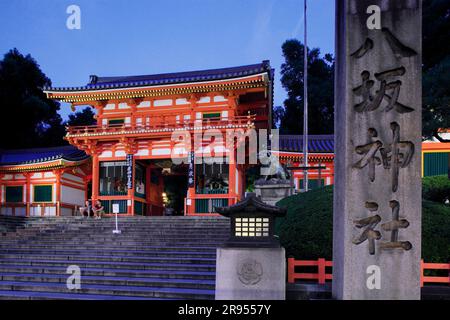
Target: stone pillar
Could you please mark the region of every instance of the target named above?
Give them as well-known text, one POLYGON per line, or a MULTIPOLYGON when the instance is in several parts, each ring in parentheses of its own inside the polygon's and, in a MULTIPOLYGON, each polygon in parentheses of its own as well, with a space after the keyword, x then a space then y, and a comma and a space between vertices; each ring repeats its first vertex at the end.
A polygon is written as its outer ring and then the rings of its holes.
POLYGON ((285 249, 281 247, 279 248, 217 248, 216 277, 216 300, 285 300, 286 290, 286 264, 285 249))
POLYGON ((337 299, 420 299, 421 215, 421 37, 421 23, 422 9, 420 0, 336 0, 336 40, 335 119, 335 163, 333 269, 333 297, 337 299))

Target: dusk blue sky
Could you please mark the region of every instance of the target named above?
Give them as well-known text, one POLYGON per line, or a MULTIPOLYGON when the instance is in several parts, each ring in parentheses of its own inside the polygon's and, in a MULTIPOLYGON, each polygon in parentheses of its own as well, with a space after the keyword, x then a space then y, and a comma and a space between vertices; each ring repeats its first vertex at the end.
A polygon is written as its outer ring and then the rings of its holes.
MULTIPOLYGON (((276 70, 275 105, 282 105, 287 95, 280 82, 280 67, 283 61, 281 46, 284 41, 291 38, 298 38, 303 41, 303 0, 70 0, 0 0, 0 51, 2 55, 15 46, 24 54, 31 54, 38 62, 45 73, 52 81, 54 86, 78 86, 87 84, 90 73, 102 76, 148 74, 196 70, 236 66, 257 63, 267 59, 276 70), (66 26, 67 15, 66 10, 71 3, 81 7, 81 30, 69 30, 66 26)), ((334 52, 334 0, 309 0, 308 27, 309 47, 320 47, 322 54, 334 52)), ((71 109, 64 105, 61 113, 65 119, 71 109)))

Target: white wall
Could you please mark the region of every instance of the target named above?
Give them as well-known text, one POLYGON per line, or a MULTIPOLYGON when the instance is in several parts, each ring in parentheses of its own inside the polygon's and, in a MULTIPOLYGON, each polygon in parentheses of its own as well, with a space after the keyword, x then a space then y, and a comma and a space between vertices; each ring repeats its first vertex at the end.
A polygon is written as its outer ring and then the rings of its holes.
POLYGON ((85 194, 84 190, 81 190, 73 188, 66 186, 61 186, 61 202, 63 203, 79 205, 79 206, 84 204, 85 199, 85 194))
MULTIPOLYGON (((38 206, 36 207, 31 207, 30 210, 30 216, 41 216, 42 207, 38 206)), ((44 216, 56 216, 56 208, 54 207, 46 207, 44 212, 44 216)))
POLYGON ((66 208, 60 208, 60 215, 63 216, 71 216, 72 214, 72 209, 66 208))

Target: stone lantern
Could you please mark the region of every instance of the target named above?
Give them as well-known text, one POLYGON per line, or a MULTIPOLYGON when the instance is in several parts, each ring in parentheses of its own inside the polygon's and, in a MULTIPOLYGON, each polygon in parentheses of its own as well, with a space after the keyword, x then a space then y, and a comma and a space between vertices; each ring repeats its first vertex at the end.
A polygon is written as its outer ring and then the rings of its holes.
POLYGON ((216 212, 226 217, 230 218, 230 237, 223 247, 280 247, 278 238, 274 235, 275 221, 275 217, 282 217, 286 215, 286 209, 269 205, 261 201, 254 193, 250 193, 243 201, 229 207, 215 207, 216 212))
POLYGON ((230 219, 231 232, 230 237, 223 245, 217 249, 216 276, 216 300, 284 300, 286 287, 286 263, 285 252, 274 232, 275 218, 286 215, 286 209, 269 205, 263 202, 254 194, 249 194, 245 199, 229 207, 215 208, 216 212, 230 219))

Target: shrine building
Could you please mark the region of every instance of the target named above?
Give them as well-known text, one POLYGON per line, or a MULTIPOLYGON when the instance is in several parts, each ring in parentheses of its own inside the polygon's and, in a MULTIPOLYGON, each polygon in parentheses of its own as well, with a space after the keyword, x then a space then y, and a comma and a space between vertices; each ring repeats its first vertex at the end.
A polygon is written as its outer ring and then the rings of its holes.
POLYGON ((69 216, 76 215, 78 206, 83 205, 88 196, 88 182, 90 178, 91 162, 88 155, 72 146, 65 146, 61 147, 18 150, 0 150, 0 214, 15 216, 69 216))
MULTIPOLYGON (((218 130, 223 133, 228 129, 266 129, 270 130, 273 93, 273 70, 267 60, 259 64, 220 69, 141 76, 107 77, 91 76, 88 85, 81 87, 47 88, 45 92, 49 98, 69 103, 74 107, 89 105, 96 109, 97 124, 92 126, 69 127, 65 139, 72 145, 90 155, 92 160, 92 199, 102 201, 108 213, 112 213, 112 204, 119 205, 121 215, 161 215, 169 197, 175 213, 183 215, 199 215, 212 213, 214 206, 225 206, 235 204, 244 194, 246 164, 238 164, 234 161, 236 149, 227 149, 224 143, 215 143, 211 148, 207 142, 194 149, 195 158, 216 156, 223 153, 229 163, 197 163, 190 167, 190 163, 176 164, 172 161, 177 144, 172 138, 172 133, 179 130, 193 134, 210 129, 218 130), (172 190, 165 192, 169 184, 172 190)), ((176 157, 189 157, 182 150, 176 157)))

